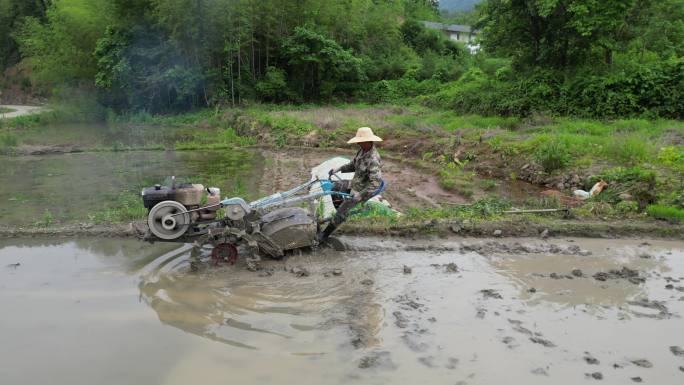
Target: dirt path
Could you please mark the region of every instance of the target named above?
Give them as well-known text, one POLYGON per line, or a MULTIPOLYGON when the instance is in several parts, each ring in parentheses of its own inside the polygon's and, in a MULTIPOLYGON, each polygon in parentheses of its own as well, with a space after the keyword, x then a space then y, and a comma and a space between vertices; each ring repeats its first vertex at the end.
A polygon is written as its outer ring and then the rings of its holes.
POLYGON ((8 118, 13 118, 28 115, 45 111, 45 108, 40 106, 13 105, 0 105, 0 108, 5 108, 13 110, 12 112, 0 113, 0 119, 8 118))

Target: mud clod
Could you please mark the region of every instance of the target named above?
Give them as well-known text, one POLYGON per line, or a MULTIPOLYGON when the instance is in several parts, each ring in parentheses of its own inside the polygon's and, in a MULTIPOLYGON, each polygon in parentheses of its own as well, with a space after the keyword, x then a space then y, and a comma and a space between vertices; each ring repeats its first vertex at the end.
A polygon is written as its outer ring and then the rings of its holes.
POLYGON ((515 340, 514 337, 509 336, 505 336, 502 340, 503 343, 507 345, 510 345, 515 340))
POLYGON ((248 260, 246 262, 246 269, 249 271, 254 272, 262 270, 262 267, 258 261, 248 260))
POLYGON ((408 325, 409 321, 400 311, 396 311, 392 313, 395 318, 395 325, 400 328, 406 328, 408 325))
POLYGON ((540 234, 540 237, 543 239, 547 239, 549 236, 549 231, 548 229, 544 229, 540 234))
POLYGON ((638 271, 629 268, 624 266, 619 270, 613 269, 606 272, 598 272, 593 275, 593 279, 600 281, 605 281, 609 279, 625 279, 634 284, 639 284, 645 282, 645 278, 641 277, 638 271))
POLYGON ((536 293, 537 291, 537 289, 533 287, 532 287, 528 289, 528 292, 532 293, 536 293))
POLYGON ((641 383, 643 381, 641 377, 633 377, 630 379, 634 382, 641 383))
POLYGON ((679 366, 679 370, 683 372, 684 372, 684 366, 679 366))
POLYGON ((586 373, 585 376, 589 377, 587 378, 592 378, 596 380, 602 380, 603 378, 603 377, 602 373, 598 372, 595 372, 591 373, 586 373))
POLYGON ((332 270, 331 270, 323 273, 324 277, 328 278, 332 276, 341 276, 343 272, 342 273, 342 269, 337 268, 332 270))
POLYGON ((517 325, 513 327, 513 330, 522 334, 525 334, 531 336, 533 335, 532 331, 522 326, 518 325, 517 325))
POLYGON ((412 272, 412 268, 408 266, 404 265, 403 268, 403 273, 406 274, 411 274, 412 272))
POLYGON ((310 273, 306 268, 299 266, 298 266, 290 269, 290 272, 299 278, 303 277, 307 277, 311 274, 310 273))
POLYGON ((503 234, 502 230, 498 229, 496 229, 495 231, 494 229, 493 236, 497 237, 501 237, 503 234))
POLYGON ((444 367, 451 370, 456 369, 456 368, 459 362, 459 361, 457 358, 451 357, 449 359, 448 357, 447 363, 444 367))
POLYGON ((573 269, 571 272, 571 274, 575 277, 583 277, 583 273, 582 270, 578 269, 573 269))
POLYGON ((540 337, 534 336, 535 337, 530 337, 530 341, 531 341, 534 343, 540 344, 546 347, 556 347, 556 345, 552 342, 548 340, 544 339, 540 337))
POLYGON ((357 366, 361 369, 377 368, 392 369, 396 367, 391 360, 389 352, 385 351, 381 352, 377 352, 362 358, 357 366))
POLYGON ((447 274, 448 273, 455 273, 459 272, 459 270, 458 266, 454 263, 449 263, 445 265, 447 274))
POLYGON ((433 368, 435 367, 434 362, 434 357, 430 356, 426 356, 428 357, 419 357, 418 360, 419 362, 429 368, 433 368))
POLYGON ((538 368, 531 370, 531 373, 537 375, 548 376, 548 373, 546 369, 541 367, 539 368, 538 368))
POLYGON ((261 277, 269 277, 273 275, 273 269, 265 269, 260 271, 259 270, 258 276, 261 277))
POLYGON ((586 256, 591 255, 591 252, 583 249, 576 245, 571 245, 567 247, 561 247, 555 244, 549 244, 547 243, 536 245, 521 244, 520 242, 514 242, 513 244, 493 241, 489 241, 482 244, 462 244, 459 250, 462 254, 468 252, 475 252, 482 255, 488 255, 505 253, 506 254, 554 254, 575 255, 586 256))
POLYGON ((672 315, 668 309, 663 301, 659 301, 644 299, 634 301, 630 301, 626 302, 630 305, 649 309, 656 310, 660 313, 656 314, 652 314, 637 312, 633 312, 636 316, 641 317, 662 319, 671 317, 672 315))
POLYGON ((653 364, 649 361, 645 359, 636 359, 638 360, 633 360, 631 361, 634 365, 645 368, 652 368, 653 366, 653 364))
POLYGON ((18 263, 12 263, 5 266, 9 268, 13 268, 15 269, 21 266, 21 263, 17 262, 18 263))
POLYGON ((678 346, 670 346, 670 351, 676 356, 684 356, 684 349, 678 346))
POLYGON ((366 285, 367 286, 373 285, 374 281, 372 279, 366 278, 368 279, 365 279, 360 282, 362 285, 366 285))
POLYGON ((592 356, 589 354, 588 354, 583 357, 583 358, 587 364, 592 365, 599 365, 600 363, 600 361, 596 358, 592 356))
POLYGON ((483 294, 484 298, 501 299, 503 298, 500 293, 493 289, 483 289, 479 291, 483 294))

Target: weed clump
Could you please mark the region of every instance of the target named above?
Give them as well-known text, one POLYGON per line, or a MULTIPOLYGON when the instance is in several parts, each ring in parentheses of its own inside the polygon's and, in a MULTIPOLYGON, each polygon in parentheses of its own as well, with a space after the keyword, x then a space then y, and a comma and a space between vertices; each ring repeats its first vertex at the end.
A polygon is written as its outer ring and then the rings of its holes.
POLYGON ((535 159, 543 168, 547 172, 552 172, 567 167, 571 161, 571 157, 566 145, 562 141, 557 138, 555 138, 548 141, 542 142, 535 152, 535 159))

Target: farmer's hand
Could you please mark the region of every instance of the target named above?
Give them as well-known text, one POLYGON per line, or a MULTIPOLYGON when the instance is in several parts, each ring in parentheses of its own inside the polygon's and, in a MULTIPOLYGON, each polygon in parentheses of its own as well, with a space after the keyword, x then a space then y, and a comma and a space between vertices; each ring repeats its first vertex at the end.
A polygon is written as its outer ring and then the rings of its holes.
POLYGON ((329 177, 332 177, 332 175, 337 173, 339 171, 336 169, 330 169, 328 173, 329 177))
POLYGON ((355 191, 351 191, 352 198, 353 202, 357 203, 361 201, 362 200, 361 195, 360 193, 355 191))

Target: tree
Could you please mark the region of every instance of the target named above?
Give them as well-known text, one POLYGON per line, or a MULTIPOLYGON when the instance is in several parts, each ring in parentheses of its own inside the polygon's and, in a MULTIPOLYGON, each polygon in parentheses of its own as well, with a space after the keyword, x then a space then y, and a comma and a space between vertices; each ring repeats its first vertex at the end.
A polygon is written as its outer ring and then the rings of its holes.
POLYGON ((164 112, 182 110, 203 104, 202 95, 203 74, 200 67, 187 63, 176 43, 166 37, 164 32, 155 27, 134 26, 130 31, 124 31, 113 28, 108 28, 104 37, 99 40, 95 51, 99 70, 96 76, 96 84, 103 93, 103 102, 120 110, 125 109, 144 110, 152 112, 164 112))
POLYGON ((542 67, 565 70, 583 66, 611 66, 615 52, 626 53, 638 47, 642 52, 652 50, 663 58, 673 54, 681 55, 683 50, 684 26, 684 1, 680 0, 486 0, 481 9, 482 17, 476 26, 482 30, 481 40, 485 50, 496 55, 511 57, 519 68, 542 67))
POLYGON ((47 8, 45 20, 31 16, 24 18, 23 22, 14 35, 18 43, 22 56, 28 59, 37 77, 45 83, 54 85, 63 84, 92 84, 97 68, 93 52, 97 42, 112 18, 112 10, 110 2, 106 0, 56 0, 47 8))
POLYGON ((282 48, 284 58, 287 62, 288 72, 291 76, 293 89, 306 100, 330 99, 337 90, 353 91, 366 77, 362 69, 361 60, 355 57, 352 52, 341 47, 337 42, 309 29, 302 27, 296 27, 292 36, 284 41, 282 48))
POLYGON ((0 0, 0 70, 19 62, 20 58, 18 45, 12 36, 13 32, 21 25, 26 17, 34 17, 40 20, 44 20, 47 9, 51 2, 50 0, 0 0))

